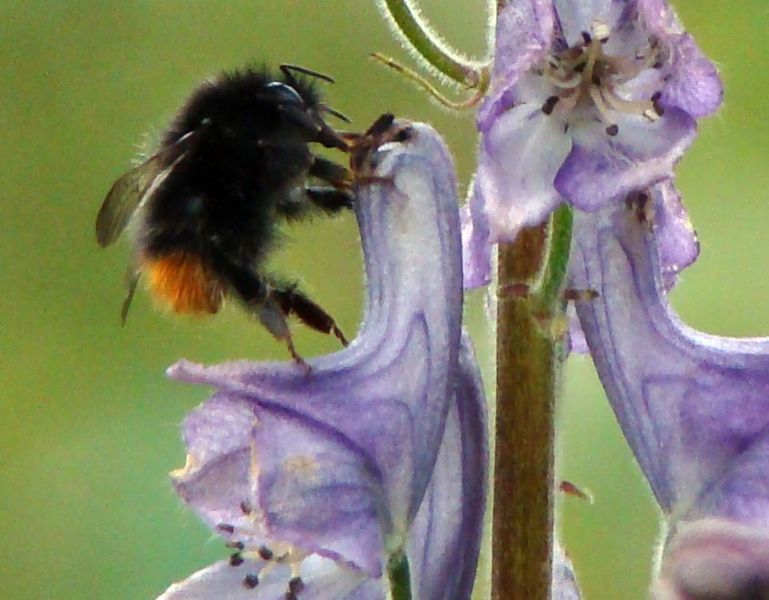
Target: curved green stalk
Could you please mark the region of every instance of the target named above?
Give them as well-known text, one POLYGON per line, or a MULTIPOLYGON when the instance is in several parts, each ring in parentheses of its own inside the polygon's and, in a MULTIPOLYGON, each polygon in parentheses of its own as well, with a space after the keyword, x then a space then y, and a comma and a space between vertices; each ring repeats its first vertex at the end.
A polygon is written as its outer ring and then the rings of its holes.
POLYGON ((550 237, 548 253, 539 288, 536 293, 537 302, 542 310, 546 312, 551 312, 553 306, 562 301, 563 286, 566 275, 570 253, 572 228, 573 224, 573 211, 567 204, 561 204, 553 214, 550 227, 550 237))
POLYGON ((464 59, 457 53, 448 48, 429 28, 419 17, 409 4, 408 0, 382 0, 382 4, 394 22, 396 29, 413 47, 424 60, 440 72, 458 83, 470 88, 476 88, 482 79, 482 68, 478 65, 464 59))

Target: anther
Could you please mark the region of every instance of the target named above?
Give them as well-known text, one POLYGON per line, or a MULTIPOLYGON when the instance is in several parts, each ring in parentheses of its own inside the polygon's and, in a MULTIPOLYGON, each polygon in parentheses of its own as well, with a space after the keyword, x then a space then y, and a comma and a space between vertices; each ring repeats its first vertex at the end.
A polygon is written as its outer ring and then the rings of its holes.
POLYGON ((263 560, 268 561, 272 559, 274 555, 272 551, 268 548, 265 546, 261 546, 258 550, 258 554, 263 560))
POLYGON ((240 565, 244 562, 242 555, 238 552, 232 554, 229 558, 229 562, 230 566, 236 567, 240 565))
POLYGON ((230 534, 234 533, 234 526, 227 524, 222 523, 222 524, 217 524, 216 529, 222 532, 230 534))
POLYGON ((244 577, 243 582, 243 586, 248 589, 253 589, 259 585, 259 579, 258 575, 254 574, 249 574, 244 577))
POLYGON ((660 104, 658 99, 656 100, 652 99, 652 104, 653 108, 656 113, 660 117, 664 115, 664 109, 660 104))
POLYGON ((605 128, 605 130, 606 134, 613 137, 617 135, 619 131, 619 128, 617 124, 612 124, 605 128))
POLYGON ((253 510, 251 504, 247 501, 242 501, 240 504, 240 508, 243 514, 247 515, 251 514, 252 510, 253 510))
POLYGON ((232 541, 234 542, 229 542, 225 544, 225 547, 235 549, 240 551, 244 550, 245 546, 243 542, 239 541, 232 541))
POLYGON ((659 61, 656 61, 652 66, 653 69, 661 69, 663 65, 663 63, 659 61))
POLYGON ((541 109, 545 115, 551 115, 553 111, 559 100, 559 96, 551 96, 546 99, 541 109))
POLYGON ((592 40, 592 39, 591 35, 587 32, 582 30, 581 34, 584 44, 587 45, 591 44, 592 40))

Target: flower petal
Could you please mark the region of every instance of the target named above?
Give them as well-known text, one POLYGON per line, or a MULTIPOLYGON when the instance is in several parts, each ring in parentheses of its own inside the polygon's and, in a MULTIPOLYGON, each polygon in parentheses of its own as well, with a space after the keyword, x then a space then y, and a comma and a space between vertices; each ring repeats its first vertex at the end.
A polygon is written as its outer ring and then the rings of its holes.
POLYGON ((569 557, 557 539, 554 547, 552 573, 553 571, 553 579, 552 583, 553 589, 552 600, 579 600, 581 596, 572 563, 569 557))
MULTIPOLYGON (((246 559, 239 566, 232 566, 229 561, 219 561, 170 586, 157 600, 285 600, 288 583, 293 575, 285 565, 276 565, 263 577, 259 577, 258 585, 252 588, 245 585, 243 580, 249 575, 257 575, 266 564, 262 561, 246 559)), ((384 600, 385 596, 379 583, 374 580, 365 580, 361 573, 350 570, 341 570, 333 562, 326 559, 309 558, 303 562, 301 576, 304 587, 301 596, 318 600, 384 600)))
POLYGON ((311 373, 296 364, 237 362, 209 367, 180 362, 168 372, 180 380, 214 385, 221 390, 217 401, 235 403, 230 413, 246 420, 234 425, 241 447, 220 458, 204 444, 190 443, 193 468, 176 477, 187 489, 186 496, 214 527, 214 518, 230 518, 239 526, 244 516, 236 514, 246 489, 267 535, 297 545, 303 550, 335 558, 377 575, 383 554, 382 537, 406 535, 428 484, 443 435, 457 374, 462 303, 461 259, 456 185, 451 157, 437 134, 428 125, 402 125, 407 141, 384 144, 369 157, 375 175, 387 181, 368 185, 360 191, 356 204, 368 275, 366 319, 356 340, 344 351, 310 361, 311 373), (190 479, 202 473, 210 477, 241 477, 224 493, 202 492, 196 479, 195 495, 191 495, 190 479), (210 475, 222 465, 228 466, 225 474, 210 475), (313 476, 291 476, 297 469, 313 476))
POLYGON ((769 536, 766 529, 758 529, 723 519, 707 519, 688 523, 682 523, 666 550, 660 575, 652 590, 654 600, 723 600, 756 599, 769 597, 769 536))
POLYGON ((680 196, 671 180, 666 180, 648 190, 651 197, 651 206, 655 207, 653 216, 659 253, 660 264, 665 281, 665 288, 668 290, 672 288, 679 273, 694 262, 699 254, 699 241, 680 196))
POLYGON ((460 209, 461 233, 462 237, 463 275, 465 289, 471 289, 488 284, 492 278, 492 264, 490 236, 488 218, 485 211, 486 201, 480 190, 476 191, 474 180, 470 187, 468 202, 460 209))
POLYGON ((769 338, 732 339, 699 333, 683 324, 668 305, 657 239, 648 219, 653 212, 623 207, 593 216, 577 216, 571 286, 598 290, 600 297, 590 302, 578 302, 578 314, 602 382, 622 428, 663 510, 682 519, 710 516, 723 516, 747 522, 769 524, 769 487, 766 483, 769 461, 769 338))
POLYGON ((610 201, 619 201, 630 192, 647 187, 672 176, 672 168, 692 141, 696 132, 696 123, 689 115, 678 109, 672 109, 652 124, 644 116, 618 115, 617 122, 619 129, 618 136, 596 135, 596 128, 579 128, 575 134, 574 146, 555 177, 555 187, 574 207, 590 212, 598 210, 610 201))
POLYGON ((680 36, 672 42, 673 65, 670 79, 663 90, 661 101, 662 106, 675 106, 689 113, 692 117, 699 118, 712 114, 723 102, 724 89, 716 67, 700 50, 690 35, 686 34, 680 36))
POLYGON ((483 209, 489 224, 491 242, 511 241, 523 227, 541 223, 562 200, 553 185, 554 178, 570 149, 570 140, 563 132, 562 124, 546 117, 539 106, 523 105, 512 109, 497 119, 481 141, 478 168, 474 185, 474 192, 479 198, 470 200, 472 206, 483 203, 483 209))
POLYGON ((469 337, 465 335, 463 339, 459 373, 454 400, 447 420, 444 438, 430 485, 414 522, 409 544, 410 567, 417 597, 426 600, 454 600, 470 598, 475 578, 482 533, 487 489, 488 449, 485 395, 469 337))
POLYGON ((554 0, 554 1, 562 34, 568 46, 574 46, 581 41, 583 32, 591 33, 594 21, 599 21, 604 24, 611 30, 613 30, 623 14, 625 2, 613 0, 554 0))
POLYGON ((498 14, 495 35, 495 51, 490 90, 478 114, 478 122, 480 131, 486 131, 491 122, 512 104, 510 94, 520 77, 538 63, 544 60, 551 46, 554 27, 554 14, 551 0, 519 0, 506 4, 498 14))

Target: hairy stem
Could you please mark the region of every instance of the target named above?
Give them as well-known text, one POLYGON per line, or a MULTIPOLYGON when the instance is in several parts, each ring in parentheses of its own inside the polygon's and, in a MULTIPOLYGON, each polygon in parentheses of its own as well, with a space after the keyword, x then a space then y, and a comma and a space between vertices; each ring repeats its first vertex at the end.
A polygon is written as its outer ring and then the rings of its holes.
POLYGON ((390 556, 387 566, 387 572, 389 584, 389 600, 411 600, 410 572, 408 559, 404 551, 399 551, 390 556))
POLYGON ((383 0, 383 4, 395 24, 396 28, 424 60, 440 72, 455 81, 470 88, 476 88, 483 79, 484 70, 474 63, 465 60, 461 57, 430 31, 429 27, 420 19, 407 0, 383 0))
POLYGON ((553 333, 557 328, 550 325, 562 318, 562 291, 569 251, 571 230, 571 211, 567 208, 558 210, 552 220, 550 235, 546 226, 523 230, 514 243, 500 244, 498 258, 497 360, 497 384, 496 433, 492 527, 492 599, 524 598, 531 600, 550 600, 551 572, 553 541, 553 487, 555 394, 560 366, 560 341, 553 333), (512 294, 510 290, 520 287, 524 283, 529 294, 512 294))

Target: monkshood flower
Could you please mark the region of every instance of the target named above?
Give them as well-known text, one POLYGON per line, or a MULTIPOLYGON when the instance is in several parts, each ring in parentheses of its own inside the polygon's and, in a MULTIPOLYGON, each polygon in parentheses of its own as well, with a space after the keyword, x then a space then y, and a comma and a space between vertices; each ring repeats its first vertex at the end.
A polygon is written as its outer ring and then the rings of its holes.
POLYGON ((361 188, 356 206, 367 271, 366 315, 358 337, 345 350, 309 361, 309 374, 293 363, 237 362, 210 367, 180 362, 169 373, 180 380, 214 386, 218 392, 186 419, 183 430, 189 456, 185 467, 171 475, 178 493, 234 550, 230 559, 213 565, 170 588, 161 598, 254 598, 385 599, 384 564, 406 551, 411 561, 412 586, 423 599, 469 598, 475 572, 486 489, 487 452, 484 395, 468 339, 461 338, 462 279, 456 184, 451 157, 437 134, 426 125, 400 123, 382 137, 390 139, 361 160, 378 180, 361 188))
POLYGON ((559 204, 566 202, 579 209, 592 212, 623 199, 629 193, 671 177, 673 167, 696 134, 696 119, 712 113, 722 102, 722 86, 715 67, 705 58, 665 0, 519 0, 507 3, 498 16, 491 90, 478 113, 478 127, 481 134, 478 169, 463 221, 466 287, 477 287, 490 281, 490 244, 513 240, 521 228, 542 223, 559 204))
POLYGON ((662 255, 676 251, 670 221, 658 223, 658 215, 667 216, 661 195, 654 189, 651 193, 629 198, 627 205, 605 209, 597 215, 579 215, 576 222, 571 286, 598 290, 599 298, 578 303, 577 311, 594 361, 617 418, 665 516, 667 528, 661 555, 660 576, 653 589, 656 598, 669 600, 769 598, 769 338, 725 338, 698 332, 684 325, 668 305, 662 255))

